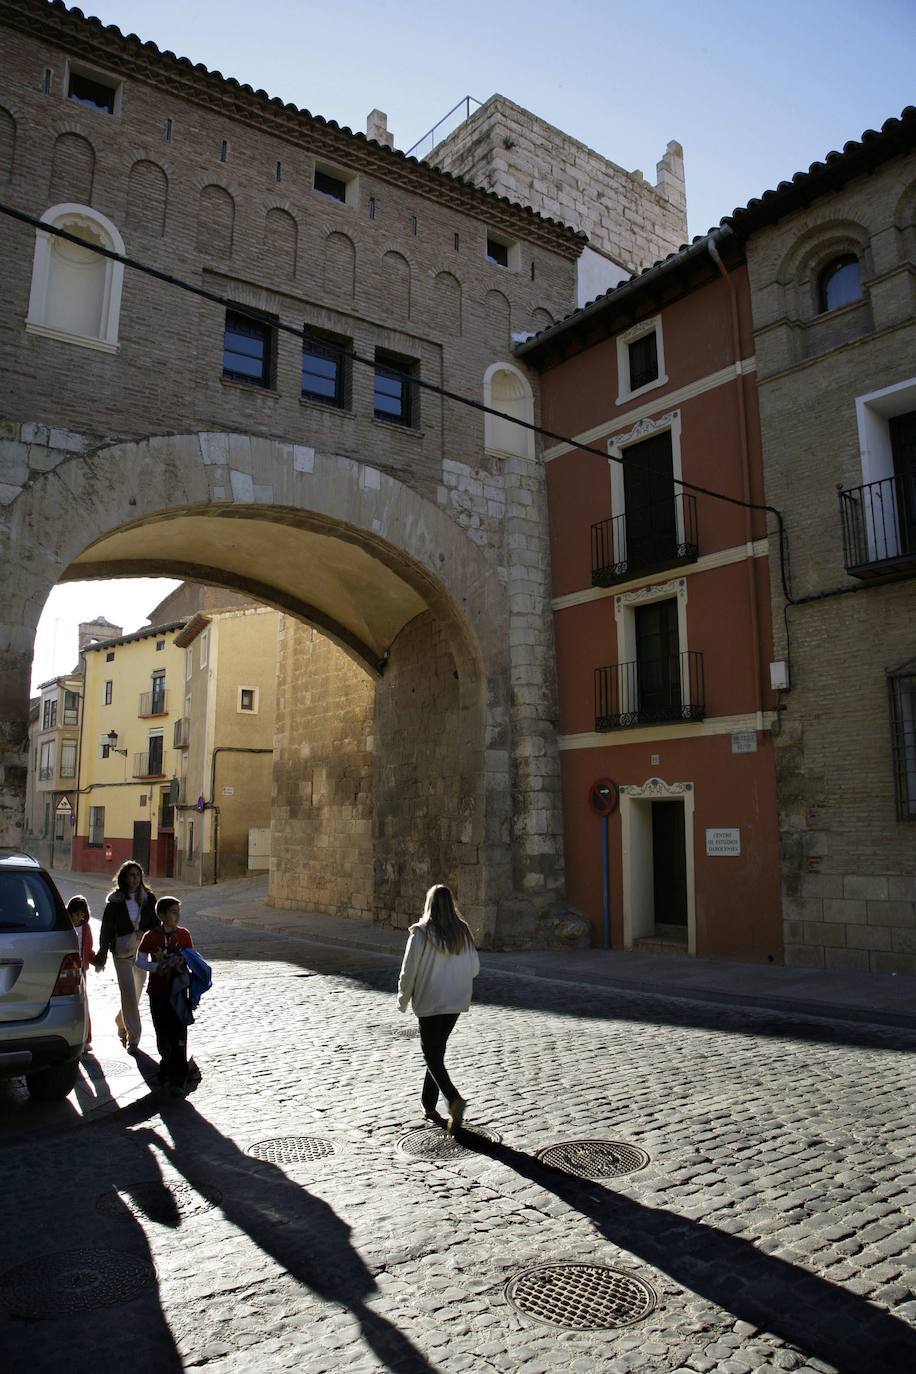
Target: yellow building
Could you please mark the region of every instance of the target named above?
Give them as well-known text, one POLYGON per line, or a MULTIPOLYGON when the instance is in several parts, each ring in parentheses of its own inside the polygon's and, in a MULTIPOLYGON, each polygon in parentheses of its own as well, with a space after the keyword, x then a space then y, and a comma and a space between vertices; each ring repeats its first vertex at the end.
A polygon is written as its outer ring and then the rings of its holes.
POLYGON ((173 642, 185 651, 183 670, 183 705, 172 736, 180 755, 175 876, 187 882, 208 883, 243 875, 251 868, 267 868, 267 838, 271 821, 273 751, 276 704, 278 630, 284 617, 276 611, 255 605, 209 610, 210 596, 207 610, 194 614, 173 642))
POLYGON ((148 627, 124 636, 88 645, 85 649, 85 682, 72 865, 76 870, 114 872, 123 861, 133 857, 153 876, 171 877, 174 873, 174 804, 181 753, 173 747, 174 723, 182 716, 185 654, 176 642, 186 623, 182 619, 148 627))

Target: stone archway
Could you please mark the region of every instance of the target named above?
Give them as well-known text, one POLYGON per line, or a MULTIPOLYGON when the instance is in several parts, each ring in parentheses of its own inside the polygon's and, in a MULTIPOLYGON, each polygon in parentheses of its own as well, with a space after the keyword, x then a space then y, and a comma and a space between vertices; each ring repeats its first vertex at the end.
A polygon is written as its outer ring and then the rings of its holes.
POLYGON ((35 628, 49 591, 61 579, 154 574, 196 578, 248 592, 318 628, 371 673, 383 671, 387 650, 408 624, 423 614, 433 617, 457 666, 455 782, 463 799, 457 847, 459 895, 480 939, 494 939, 501 907, 512 920, 526 903, 528 916, 541 914, 562 897, 562 867, 540 856, 530 875, 511 849, 511 835, 545 824, 540 818, 557 803, 548 777, 542 794, 510 788, 511 762, 531 749, 530 740, 511 728, 512 688, 509 597, 491 562, 450 518, 408 486, 372 467, 313 448, 239 434, 193 433, 94 447, 87 437, 34 428, 32 473, 7 507, 7 521, 0 533, 11 576, 0 650, 0 716, 3 722, 4 769, 0 818, 7 842, 17 837, 21 803, 29 669, 35 628))

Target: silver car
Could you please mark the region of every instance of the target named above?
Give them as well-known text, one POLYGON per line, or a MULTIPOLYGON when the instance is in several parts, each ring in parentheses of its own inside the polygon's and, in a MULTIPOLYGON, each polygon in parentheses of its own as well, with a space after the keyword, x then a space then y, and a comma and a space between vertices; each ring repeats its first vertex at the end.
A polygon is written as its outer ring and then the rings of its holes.
POLYGON ((78 937, 50 875, 28 854, 0 849, 0 1076, 24 1076, 31 1096, 42 1101, 65 1098, 75 1085, 80 1057, 86 1045, 88 1026, 87 1004, 78 937))

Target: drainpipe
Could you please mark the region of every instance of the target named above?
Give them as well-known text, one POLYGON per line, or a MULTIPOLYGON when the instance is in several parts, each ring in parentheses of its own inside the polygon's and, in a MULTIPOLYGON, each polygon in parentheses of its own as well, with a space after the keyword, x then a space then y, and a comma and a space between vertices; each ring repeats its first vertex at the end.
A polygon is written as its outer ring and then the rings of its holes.
MULTIPOLYGON (((736 386, 742 478, 742 495, 745 502, 751 503, 750 467, 748 422, 744 393, 743 373, 738 370, 741 360, 739 317, 737 298, 734 282, 719 254, 714 238, 711 234, 706 241, 706 247, 728 289, 730 302, 732 352, 736 370, 736 386)), ((754 556, 750 555, 746 560, 750 606, 756 713, 762 722, 763 708, 763 693, 758 604, 754 556)), ((750 547, 753 542, 752 513, 748 508, 745 512, 746 544, 750 547)))

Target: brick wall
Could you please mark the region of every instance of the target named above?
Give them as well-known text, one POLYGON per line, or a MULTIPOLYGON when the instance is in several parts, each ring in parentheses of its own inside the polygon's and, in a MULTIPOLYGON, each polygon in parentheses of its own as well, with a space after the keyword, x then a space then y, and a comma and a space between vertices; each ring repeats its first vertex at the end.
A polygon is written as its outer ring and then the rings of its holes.
POLYGON ((916 324, 913 311, 916 270, 911 208, 916 198, 916 156, 899 158, 752 237, 747 248, 752 288, 767 500, 785 514, 792 594, 797 598, 840 590, 848 593, 789 608, 787 639, 777 557, 771 556, 775 654, 790 662, 791 690, 783 694, 780 730, 775 739, 780 811, 786 963, 842 970, 916 973, 916 825, 896 818, 887 672, 916 656, 916 580, 866 582, 846 574, 837 488, 855 488, 867 481, 855 400, 894 386, 903 389, 889 405, 916 411, 916 324), (815 299, 819 269, 833 257, 849 250, 861 258, 863 299, 821 315, 815 299))

